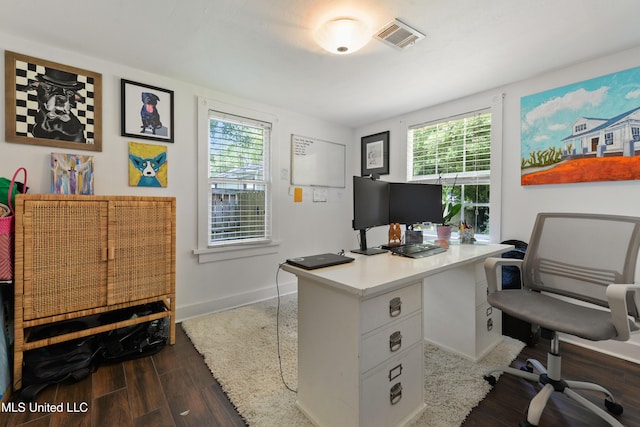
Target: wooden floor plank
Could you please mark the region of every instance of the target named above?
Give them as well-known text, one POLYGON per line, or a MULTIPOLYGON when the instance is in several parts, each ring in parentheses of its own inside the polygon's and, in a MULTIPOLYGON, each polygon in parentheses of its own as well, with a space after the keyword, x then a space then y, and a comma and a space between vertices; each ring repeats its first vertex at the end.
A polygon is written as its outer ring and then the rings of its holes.
POLYGON ((229 427, 241 427, 246 425, 245 421, 240 417, 232 403, 220 397, 225 395, 217 381, 215 384, 203 390, 202 394, 213 416, 213 425, 229 427))
POLYGON ((98 398, 106 394, 112 393, 127 386, 122 362, 116 364, 100 366, 92 376, 93 397, 98 398))
POLYGON ((152 358, 150 357, 127 361, 123 363, 129 395, 129 399, 131 407, 131 413, 132 417, 137 418, 155 410, 159 409, 166 404, 160 381, 156 373, 152 358))
POLYGON ((200 390, 196 388, 194 383, 190 376, 185 369, 177 369, 160 376, 165 395, 176 426, 204 426, 214 418, 201 394, 200 390))
MULTIPOLYGON (((0 420, 5 422, 7 426, 21 425, 45 417, 49 420, 51 416, 47 413, 35 411, 31 411, 27 405, 25 412, 0 413, 0 420)), ((57 386, 51 386, 42 391, 36 398, 35 403, 40 404, 51 403, 55 401, 55 397, 57 390, 57 386)), ((14 404, 18 404, 19 402, 18 396, 13 395, 11 400, 14 404)), ((1 426, 4 422, 0 422, 1 426)))
POLYGON ((129 403, 129 394, 124 387, 119 390, 106 394, 94 399, 91 409, 92 415, 92 427, 109 427, 113 426, 132 427, 133 423, 129 403))
POLYGON ((90 406, 92 403, 92 378, 90 376, 81 381, 73 384, 59 384, 56 396, 55 405, 62 405, 63 411, 53 413, 52 415, 50 427, 66 427, 70 426, 87 427, 91 427, 91 419, 90 406))
POLYGON ((156 427, 175 427, 174 421, 168 406, 164 406, 157 410, 144 415, 133 420, 134 427, 147 427, 151 426, 156 427))

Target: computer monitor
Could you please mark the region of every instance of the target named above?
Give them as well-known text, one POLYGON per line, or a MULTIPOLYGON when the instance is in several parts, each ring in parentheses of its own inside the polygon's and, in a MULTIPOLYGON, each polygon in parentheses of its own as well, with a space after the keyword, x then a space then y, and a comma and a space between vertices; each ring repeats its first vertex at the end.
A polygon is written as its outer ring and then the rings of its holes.
POLYGON ((378 226, 389 225, 389 183, 368 177, 363 177, 353 176, 353 220, 352 225, 354 230, 360 230, 360 248, 352 250, 352 252, 368 255, 387 252, 385 250, 374 248, 367 248, 366 235, 367 229, 378 226))
POLYGON ((443 219, 442 204, 442 185, 436 184, 404 183, 390 183, 389 192, 389 222, 404 224, 407 229, 412 229, 413 224, 424 222, 442 223, 443 219))

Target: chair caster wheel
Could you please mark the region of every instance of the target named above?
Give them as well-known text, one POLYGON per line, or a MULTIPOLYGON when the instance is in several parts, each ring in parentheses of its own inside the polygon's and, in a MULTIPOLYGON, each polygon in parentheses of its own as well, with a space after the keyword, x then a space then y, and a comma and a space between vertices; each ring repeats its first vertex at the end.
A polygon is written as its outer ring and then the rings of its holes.
POLYGON ((520 427, 538 427, 530 423, 526 420, 522 421, 520 421, 519 426, 520 427))
POLYGON ((620 415, 623 413, 623 409, 622 405, 605 398, 604 403, 606 408, 611 414, 616 415, 620 415))
POLYGON ((496 385, 497 381, 495 377, 491 375, 485 375, 484 378, 492 387, 496 385))

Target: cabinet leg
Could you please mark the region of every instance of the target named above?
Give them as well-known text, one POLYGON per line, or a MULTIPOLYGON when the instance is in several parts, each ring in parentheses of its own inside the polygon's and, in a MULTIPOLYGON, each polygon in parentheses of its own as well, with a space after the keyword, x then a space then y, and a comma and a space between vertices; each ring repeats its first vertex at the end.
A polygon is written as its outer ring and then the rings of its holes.
MULTIPOLYGON (((19 351, 14 351, 14 366, 13 373, 14 371, 13 382, 13 389, 14 391, 18 390, 22 388, 22 374, 23 356, 23 352, 19 351)), ((14 344, 15 346, 15 341, 14 344)))
POLYGON ((171 315, 170 320, 170 329, 169 344, 171 345, 175 344, 175 338, 176 332, 175 334, 176 322, 175 316, 176 312, 176 306, 175 297, 174 295, 171 299, 170 304, 171 315))

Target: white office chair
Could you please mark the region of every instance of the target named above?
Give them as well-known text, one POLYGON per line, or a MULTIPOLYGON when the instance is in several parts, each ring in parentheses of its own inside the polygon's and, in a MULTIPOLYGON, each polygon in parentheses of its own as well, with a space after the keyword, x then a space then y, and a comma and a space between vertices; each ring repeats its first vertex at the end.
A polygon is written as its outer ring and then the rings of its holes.
POLYGON ((633 284, 640 243, 640 218, 610 215, 555 213, 538 214, 524 260, 497 258, 486 259, 485 266, 489 288, 488 303, 504 312, 551 332, 551 344, 546 369, 536 360, 528 360, 520 370, 508 367, 496 367, 486 372, 485 379, 494 386, 496 380, 493 373, 503 372, 541 383, 543 387, 530 402, 526 421, 520 423, 521 427, 537 426, 545 406, 554 391, 560 392, 597 414, 613 426, 623 426, 612 414, 620 415, 623 409, 607 389, 597 384, 562 379, 558 333, 563 333, 594 341, 609 340, 628 341, 631 331, 640 330, 640 285, 633 284), (515 265, 521 269, 522 289, 500 290, 498 284, 502 265, 515 265), (604 393, 606 411, 577 393, 576 389, 592 390, 604 393))

